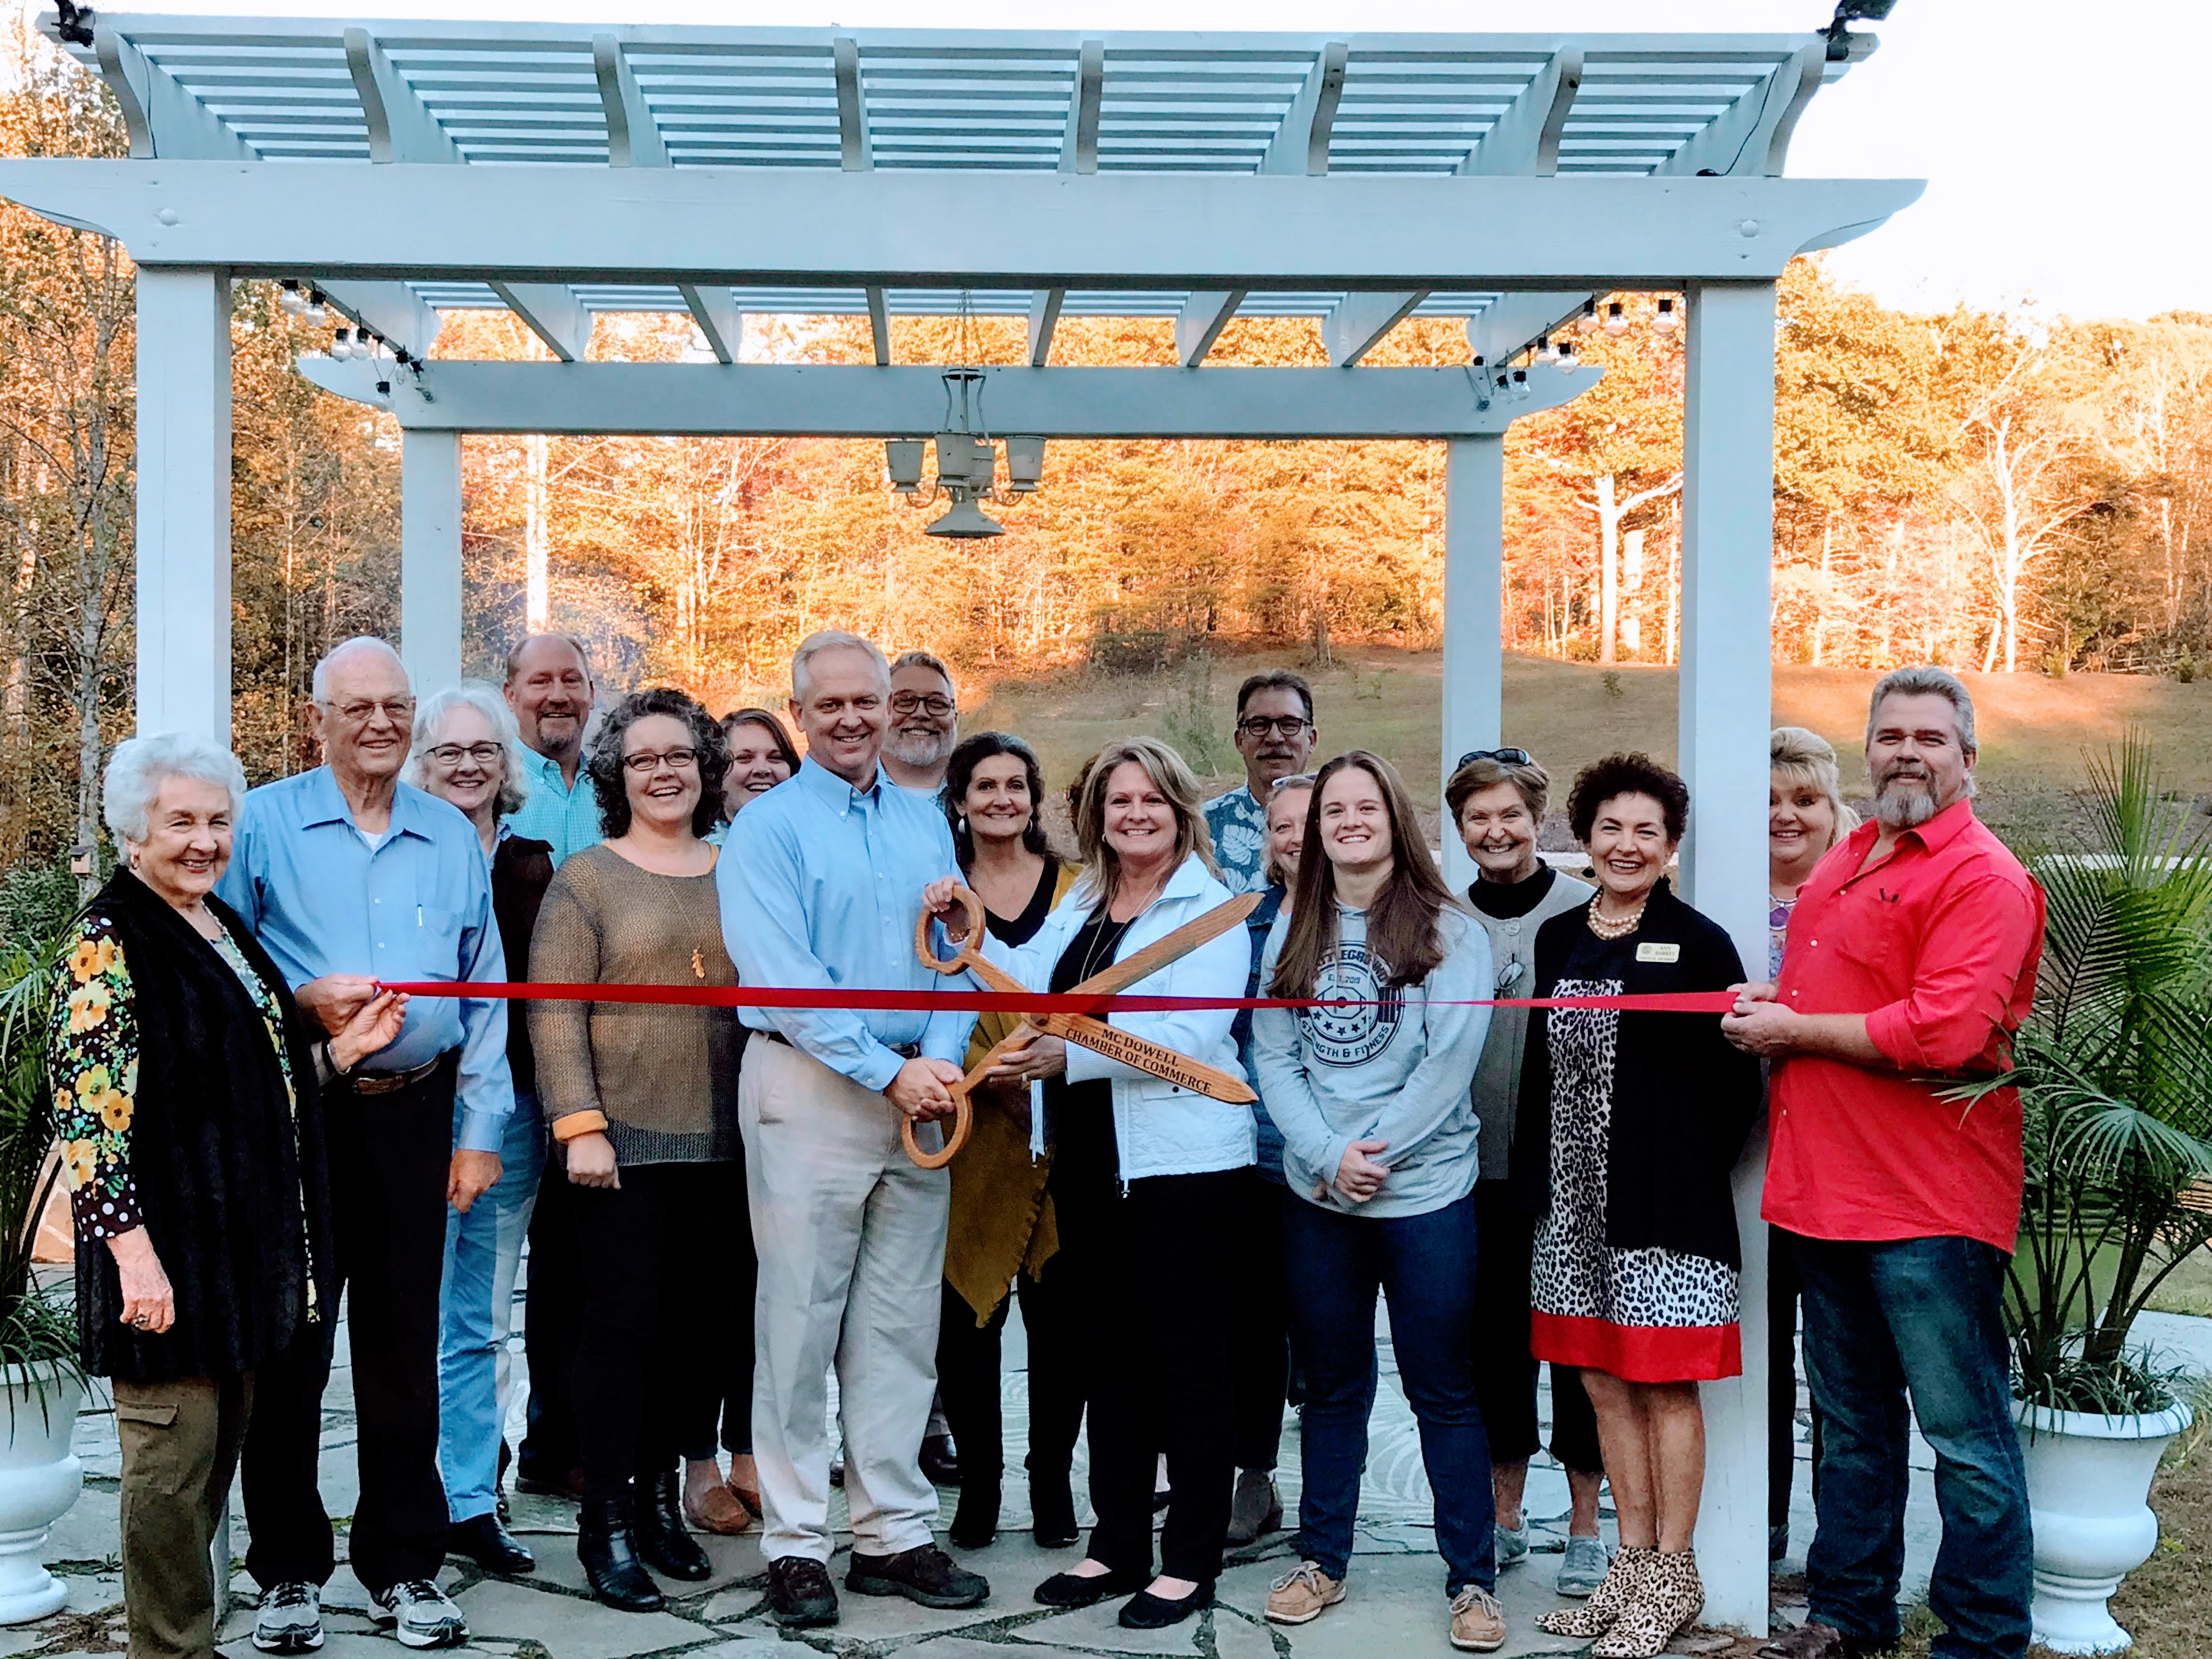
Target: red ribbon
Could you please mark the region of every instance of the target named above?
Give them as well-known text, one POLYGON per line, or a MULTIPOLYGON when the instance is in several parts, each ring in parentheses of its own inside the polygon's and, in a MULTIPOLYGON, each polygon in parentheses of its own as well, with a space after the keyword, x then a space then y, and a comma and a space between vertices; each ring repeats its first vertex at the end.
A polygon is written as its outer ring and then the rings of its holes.
MULTIPOLYGON (((908 991, 859 988, 800 989, 786 987, 478 982, 381 982, 381 989, 416 996, 530 1001, 540 1000, 700 1006, 891 1011, 959 1011, 1082 1015, 1191 1010, 1371 1007, 1390 1005, 1383 999, 1192 997, 1123 994, 1103 997, 1077 993, 1004 993, 994 991, 908 991)), ((1734 991, 1717 991, 1534 998, 1438 999, 1431 1005, 1717 1014, 1730 1012, 1737 999, 1734 991)))

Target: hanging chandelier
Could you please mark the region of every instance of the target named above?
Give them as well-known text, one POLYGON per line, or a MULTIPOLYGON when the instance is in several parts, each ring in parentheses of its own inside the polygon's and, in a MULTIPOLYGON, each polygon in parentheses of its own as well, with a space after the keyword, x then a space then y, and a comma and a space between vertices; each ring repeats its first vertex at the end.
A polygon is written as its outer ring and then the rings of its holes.
MULTIPOLYGON (((963 363, 945 371, 945 406, 940 429, 932 439, 902 438, 886 442, 886 472, 891 487, 910 501, 947 497, 949 510, 925 528, 927 534, 957 539, 981 539, 1003 534, 1004 526, 983 512, 978 503, 994 497, 1000 455, 982 411, 988 374, 975 364, 969 294, 963 292, 956 351, 963 363), (921 494, 925 454, 934 444, 936 474, 928 497, 921 494)), ((1008 495, 1027 494, 1040 487, 1045 439, 1017 436, 1004 438, 1008 495)))

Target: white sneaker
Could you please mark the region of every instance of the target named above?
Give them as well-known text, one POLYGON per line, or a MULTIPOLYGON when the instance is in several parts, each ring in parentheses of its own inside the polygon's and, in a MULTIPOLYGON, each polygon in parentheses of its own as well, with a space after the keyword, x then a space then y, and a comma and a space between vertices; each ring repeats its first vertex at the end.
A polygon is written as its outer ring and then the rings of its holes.
POLYGON ((466 1642, 470 1634, 465 1619, 455 1604, 430 1580, 405 1581, 385 1590, 372 1592, 372 1620, 380 1627, 393 1627, 393 1633, 401 1644, 414 1648, 454 1646, 466 1642))
POLYGON ((285 1583, 270 1587, 261 1596, 252 1639, 255 1647, 262 1651, 278 1654, 304 1653, 321 1648, 325 1638, 319 1612, 319 1587, 307 1583, 285 1583))

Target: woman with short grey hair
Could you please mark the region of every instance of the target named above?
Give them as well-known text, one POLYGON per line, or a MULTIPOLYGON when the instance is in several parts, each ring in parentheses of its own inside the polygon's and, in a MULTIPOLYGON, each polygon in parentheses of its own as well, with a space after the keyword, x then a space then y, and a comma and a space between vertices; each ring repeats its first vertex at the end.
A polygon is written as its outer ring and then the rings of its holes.
MULTIPOLYGON (((546 1126, 537 1103, 535 1067, 527 1022, 517 1014, 508 1021, 507 1055, 516 1098, 499 1150, 503 1178, 466 1212, 449 1211, 447 1226, 439 1360, 439 1459, 451 1523, 447 1550, 469 1557, 490 1572, 517 1573, 534 1569, 532 1554, 505 1528, 498 1510, 506 1421, 511 1391, 508 1344, 520 1260, 548 1152, 546 1126)), ((530 940, 554 867, 550 844, 516 834, 507 820, 527 799, 529 786, 515 718, 498 690, 483 682, 465 680, 425 698, 416 710, 406 779, 449 803, 471 820, 489 859, 494 912, 511 977, 528 979, 530 940)))
POLYGON ((213 1659, 215 1585, 208 1554, 244 1435, 255 1369, 283 1354, 309 1327, 336 1316, 328 1178, 318 1084, 323 1069, 347 1070, 398 1035, 406 997, 382 992, 327 1043, 301 1018, 286 981, 240 918, 212 892, 228 862, 246 778, 229 751, 195 735, 165 733, 119 744, 104 777, 103 813, 125 861, 84 911, 57 960, 46 1061, 76 1241, 76 1296, 81 1357, 87 1371, 111 1378, 121 1454, 121 1547, 131 1652, 143 1659, 213 1659))

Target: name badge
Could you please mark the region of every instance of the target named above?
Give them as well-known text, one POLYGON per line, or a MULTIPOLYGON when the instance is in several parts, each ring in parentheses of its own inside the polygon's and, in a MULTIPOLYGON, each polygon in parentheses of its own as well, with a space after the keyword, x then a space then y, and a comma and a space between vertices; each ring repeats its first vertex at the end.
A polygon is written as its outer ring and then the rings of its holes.
POLYGON ((1664 963, 1676 963, 1680 961, 1680 945, 1674 942, 1646 942, 1638 945, 1635 960, 1639 962, 1664 963))

